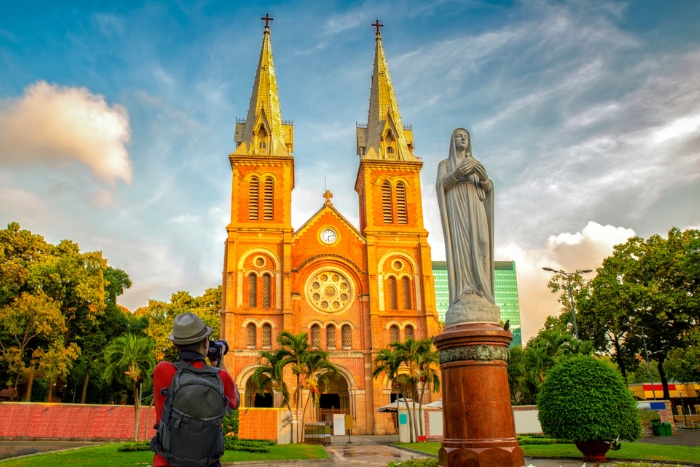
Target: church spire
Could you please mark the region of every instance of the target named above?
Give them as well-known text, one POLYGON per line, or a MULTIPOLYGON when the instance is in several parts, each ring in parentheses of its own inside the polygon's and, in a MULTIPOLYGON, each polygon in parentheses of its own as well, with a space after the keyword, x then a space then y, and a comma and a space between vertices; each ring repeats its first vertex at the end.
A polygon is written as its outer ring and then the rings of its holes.
POLYGON ((367 125, 358 125, 357 136, 358 155, 363 159, 416 160, 413 154, 413 140, 412 129, 403 127, 383 48, 380 29, 383 25, 377 20, 372 26, 376 28, 376 38, 375 55, 371 87, 369 108, 367 125))
POLYGON ((251 155, 290 156, 293 150, 293 127, 291 122, 282 121, 271 43, 269 22, 274 19, 267 14, 261 20, 265 21, 265 25, 261 51, 248 111, 245 121, 237 120, 236 127, 235 141, 237 145, 234 155, 251 155))

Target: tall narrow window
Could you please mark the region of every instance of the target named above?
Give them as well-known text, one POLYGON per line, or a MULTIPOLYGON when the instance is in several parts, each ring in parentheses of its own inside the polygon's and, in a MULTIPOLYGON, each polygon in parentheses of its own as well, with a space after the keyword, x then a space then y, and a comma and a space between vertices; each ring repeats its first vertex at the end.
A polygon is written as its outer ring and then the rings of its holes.
POLYGON ((253 176, 250 181, 249 194, 249 220, 258 220, 259 200, 259 180, 257 176, 253 176))
POLYGON ((407 224, 407 217, 406 194, 406 188, 404 182, 398 182, 396 186, 396 192, 397 214, 397 222, 400 224, 407 224))
POLYGON ((312 347, 319 348, 320 348, 321 342, 321 335, 320 326, 318 325, 313 325, 311 328, 311 343, 312 347))
POLYGON ((392 276, 388 278, 389 300, 389 305, 391 310, 398 310, 397 291, 397 283, 396 278, 392 276))
POLYGON ((274 181, 272 177, 266 177, 264 184, 264 220, 273 220, 274 206, 274 181))
POLYGON ((405 336, 405 340, 412 339, 414 339, 414 329, 412 326, 408 325, 407 327, 406 325, 404 332, 405 336))
POLYGON ((352 347, 352 329, 350 325, 346 324, 342 326, 342 343, 343 349, 351 349, 352 347))
POLYGON ((263 304, 263 308, 271 308, 271 275, 267 273, 263 275, 263 298, 262 296, 263 304))
POLYGON ((251 323, 247 325, 247 348, 252 349, 256 348, 256 325, 252 323, 251 323))
POLYGON ((254 273, 250 273, 248 277, 248 306, 252 308, 257 307, 257 277, 254 273))
POLYGON ((392 201, 392 191, 390 182, 387 180, 385 180, 382 185, 382 196, 383 218, 383 222, 389 224, 393 222, 392 201))
POLYGON ((334 325, 331 324, 326 327, 326 335, 327 349, 330 350, 335 350, 336 348, 336 329, 334 325))
POLYGON ((272 328, 270 324, 266 323, 265 323, 262 328, 262 344, 263 348, 269 348, 271 347, 272 337, 272 328))
POLYGON ((390 342, 395 342, 399 340, 399 330, 398 326, 394 325, 392 325, 389 330, 390 334, 389 338, 390 342))
POLYGON ((405 276, 402 279, 403 309, 408 310, 412 309, 411 296, 411 286, 409 277, 405 276))

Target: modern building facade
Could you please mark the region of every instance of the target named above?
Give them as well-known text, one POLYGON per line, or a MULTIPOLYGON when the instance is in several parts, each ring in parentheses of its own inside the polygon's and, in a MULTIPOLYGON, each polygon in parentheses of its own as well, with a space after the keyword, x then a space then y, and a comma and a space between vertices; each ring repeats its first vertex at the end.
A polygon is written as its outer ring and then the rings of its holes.
MULTIPOLYGON (((510 330, 513 334, 512 346, 522 346, 521 326, 515 261, 495 261, 494 291, 496 304, 500 309, 502 321, 509 320, 510 330)), ((447 271, 447 265, 445 261, 432 261, 436 306, 440 322, 444 322, 446 313, 449 307, 449 295, 447 271)))
MULTIPOLYGON (((266 25, 247 118, 236 121, 234 152, 229 157, 232 170, 231 212, 225 241, 221 334, 232 346, 224 362, 239 386, 244 407, 281 407, 281 395, 271 391, 261 396, 250 378, 260 363, 261 351, 278 348, 277 337, 281 331, 308 333, 312 345, 328 351, 342 375, 320 394, 321 410, 340 410, 353 416, 356 434, 386 434, 396 432, 391 417, 375 410, 391 401, 392 387, 387 378, 372 378, 372 361, 379 351, 392 341, 433 336, 440 332, 435 305, 430 251, 423 219, 420 173, 423 163, 415 156, 412 129, 403 126, 382 45, 381 32, 376 32, 375 53, 367 123, 356 125, 358 170, 354 186, 359 198, 359 227, 354 226, 333 206, 331 192, 319 193, 319 210, 296 231, 291 224, 291 199, 294 186, 293 123, 282 119, 271 45, 270 30, 266 25)), ((296 382, 290 371, 286 381, 292 393, 296 382)), ((354 157, 340 154, 335 157, 354 157)))

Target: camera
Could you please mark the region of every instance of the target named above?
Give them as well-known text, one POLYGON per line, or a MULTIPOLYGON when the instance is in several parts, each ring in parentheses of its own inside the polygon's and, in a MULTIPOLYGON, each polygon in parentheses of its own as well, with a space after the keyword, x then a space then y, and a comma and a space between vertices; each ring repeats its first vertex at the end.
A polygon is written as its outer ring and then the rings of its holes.
POLYGON ((209 347, 208 351, 207 356, 210 360, 216 360, 221 358, 222 356, 227 354, 229 350, 229 344, 224 340, 218 340, 216 341, 209 341, 209 347))

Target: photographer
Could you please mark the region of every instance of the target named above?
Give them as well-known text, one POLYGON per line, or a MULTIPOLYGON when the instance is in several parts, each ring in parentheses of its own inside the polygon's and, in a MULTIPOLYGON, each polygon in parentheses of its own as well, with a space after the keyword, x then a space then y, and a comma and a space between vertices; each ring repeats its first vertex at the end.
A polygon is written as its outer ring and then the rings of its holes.
POLYGON ((202 466, 219 467, 224 443, 221 422, 228 411, 239 409, 240 395, 232 376, 224 369, 223 356, 229 351, 226 341, 210 342, 208 338, 213 329, 205 325, 197 315, 188 311, 175 317, 172 334, 168 336, 180 353, 178 363, 160 362, 156 367, 153 374, 157 433, 151 441, 151 447, 155 452, 152 467, 169 466, 173 467, 202 466), (208 357, 212 367, 206 364, 205 357, 208 357))

